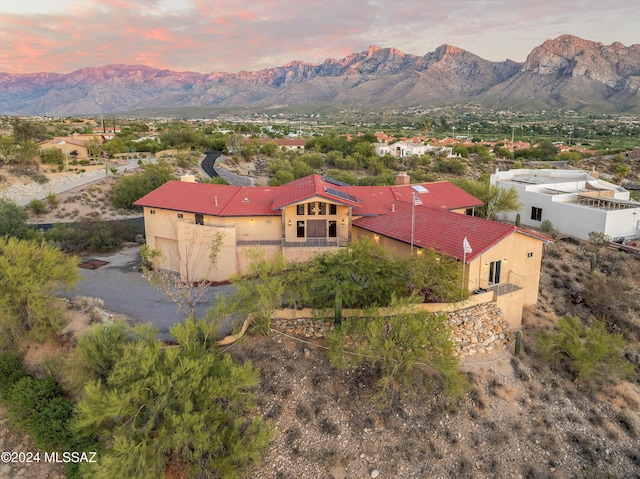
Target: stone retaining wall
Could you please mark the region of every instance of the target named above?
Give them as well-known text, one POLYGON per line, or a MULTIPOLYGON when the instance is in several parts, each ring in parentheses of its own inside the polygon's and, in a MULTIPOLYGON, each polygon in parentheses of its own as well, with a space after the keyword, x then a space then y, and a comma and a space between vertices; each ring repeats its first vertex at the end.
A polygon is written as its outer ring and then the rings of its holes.
MULTIPOLYGON (((463 309, 446 313, 449 318, 449 323, 452 329, 452 339, 456 347, 457 355, 464 357, 491 352, 491 351, 504 349, 514 337, 515 333, 503 319, 502 311, 494 303, 490 302, 476 305, 463 309)), ((325 332, 333 330, 334 326, 333 320, 324 320, 309 318, 285 317, 288 315, 279 313, 272 320, 272 328, 298 338, 313 339, 320 339, 325 337, 325 332)))

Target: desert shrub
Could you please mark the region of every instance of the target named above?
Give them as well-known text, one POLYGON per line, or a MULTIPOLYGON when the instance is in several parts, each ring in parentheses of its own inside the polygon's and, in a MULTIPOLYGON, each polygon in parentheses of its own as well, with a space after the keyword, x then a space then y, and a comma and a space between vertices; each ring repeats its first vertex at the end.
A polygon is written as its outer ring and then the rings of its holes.
POLYGON ((67 444, 70 438, 70 434, 67 426, 73 410, 72 403, 64 397, 61 389, 53 377, 48 377, 41 379, 36 379, 25 375, 12 386, 7 395, 8 415, 10 422, 30 434, 38 447, 44 450, 55 450, 67 444))
POLYGON ((593 252, 599 252, 601 248, 607 244, 611 240, 608 236, 601 232, 593 231, 588 234, 589 250, 593 252))
POLYGON ((49 182, 49 178, 45 175, 36 171, 32 171, 29 175, 33 181, 38 182, 36 183, 43 184, 49 182))
POLYGON ((113 251, 118 248, 125 242, 134 241, 137 234, 143 233, 142 227, 123 221, 108 221, 86 217, 75 223, 60 223, 45 232, 45 239, 66 252, 94 251, 101 252, 113 251))
POLYGON ((43 164, 63 164, 64 160, 64 154, 59 150, 55 148, 50 148, 52 149, 47 149, 40 152, 41 160, 43 164))
POLYGON ((363 316, 346 319, 328 337, 330 360, 338 367, 356 366, 366 362, 376 372, 378 391, 373 397, 381 405, 388 405, 396 394, 399 384, 407 391, 411 389, 419 366, 425 366, 442 382, 446 393, 454 395, 461 394, 467 386, 466 378, 457 368, 458 362, 454 354, 455 349, 451 339, 451 333, 445 314, 435 315, 424 311, 416 312, 410 310, 406 301, 397 301, 390 308, 391 312, 388 316, 382 315, 376 307, 364 312, 363 316))
POLYGON ((142 171, 126 176, 121 177, 114 186, 111 193, 111 201, 116 208, 122 208, 129 209, 133 208, 133 203, 155 189, 168 181, 175 179, 172 168, 167 162, 162 161, 155 164, 146 164, 142 166, 142 171))
POLYGON ((56 195, 54 192, 51 191, 47 193, 46 198, 46 202, 52 207, 56 207, 59 203, 56 195))
POLYGON ((550 237, 555 239, 558 235, 558 231, 557 230, 549 219, 546 219, 542 221, 541 226, 541 230, 550 237))
POLYGON ((437 172, 441 173, 457 175, 459 176, 464 174, 466 170, 466 165, 459 160, 454 158, 449 160, 438 160, 435 167, 437 172))
POLYGON ((15 353, 5 352, 0 354, 0 399, 6 399, 7 393, 15 383, 26 375, 23 366, 22 358, 15 353))
POLYGON ((45 213, 47 209, 45 202, 41 200, 38 199, 34 199, 29 203, 29 207, 33 214, 37 215, 41 215, 45 213))
POLYGON ((543 358, 547 361, 566 364, 576 380, 596 379, 606 381, 624 378, 632 374, 634 370, 633 365, 621 358, 626 344, 621 334, 614 334, 607 332, 604 323, 599 322, 588 328, 583 326, 577 317, 566 317, 560 319, 554 333, 539 333, 538 338, 538 347, 543 358))

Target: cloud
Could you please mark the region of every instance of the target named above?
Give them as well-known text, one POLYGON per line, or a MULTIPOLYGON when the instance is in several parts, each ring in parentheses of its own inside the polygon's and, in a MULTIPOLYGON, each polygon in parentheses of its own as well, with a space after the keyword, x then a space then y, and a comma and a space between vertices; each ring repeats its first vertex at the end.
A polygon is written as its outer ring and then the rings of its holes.
POLYGON ((371 45, 386 47, 392 46, 408 53, 422 55, 447 42, 492 60, 514 59, 521 62, 532 49, 546 40, 567 33, 602 42, 638 43, 632 20, 640 17, 640 5, 623 0, 600 2, 592 0, 539 0, 535 2, 515 2, 504 0, 439 0, 428 2, 413 0, 308 0, 303 2, 288 0, 241 1, 237 0, 87 0, 81 2, 62 3, 53 9, 50 2, 43 2, 40 11, 20 11, 20 3, 9 2, 10 8, 0 3, 1 28, 0 40, 5 47, 0 62, 0 71, 19 73, 42 71, 69 72, 83 67, 119 63, 132 64, 143 63, 151 67, 203 72, 253 70, 280 65, 295 59, 316 63, 366 49, 371 45))

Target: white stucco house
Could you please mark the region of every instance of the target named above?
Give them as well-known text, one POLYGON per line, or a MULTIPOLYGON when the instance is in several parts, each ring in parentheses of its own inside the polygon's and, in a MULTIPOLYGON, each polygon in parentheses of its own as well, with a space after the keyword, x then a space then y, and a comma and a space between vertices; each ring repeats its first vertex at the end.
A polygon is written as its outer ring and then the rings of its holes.
POLYGON ((603 233, 614 239, 622 237, 629 239, 640 237, 640 203, 631 201, 629 191, 612 183, 599 179, 598 173, 578 170, 534 169, 516 169, 507 171, 496 171, 491 177, 491 183, 504 188, 514 188, 517 192, 522 206, 520 210, 503 215, 501 219, 514 222, 519 212, 522 225, 540 227, 544 220, 549 220, 561 234, 587 240, 589 233, 594 231, 603 233))
POLYGON ((373 144, 378 156, 384 156, 388 154, 397 158, 402 158, 409 157, 414 155, 421 156, 427 153, 433 153, 438 154, 443 151, 446 153, 447 157, 455 156, 451 147, 432 146, 421 142, 412 141, 400 140, 394 143, 378 142, 373 144))

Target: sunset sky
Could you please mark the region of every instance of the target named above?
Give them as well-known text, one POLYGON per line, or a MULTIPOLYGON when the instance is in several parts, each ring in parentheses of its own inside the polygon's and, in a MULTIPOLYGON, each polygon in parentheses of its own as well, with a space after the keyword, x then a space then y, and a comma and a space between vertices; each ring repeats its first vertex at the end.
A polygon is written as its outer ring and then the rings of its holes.
POLYGON ((524 61, 531 50, 546 40, 569 34, 606 44, 618 41, 628 46, 640 42, 640 0, 429 0, 255 0, 0 0, 0 71, 14 73, 52 72, 67 73, 81 68, 118 63, 147 65, 151 67, 204 73, 255 70, 282 65, 295 59, 317 64, 328 58, 340 58, 350 53, 364 51, 371 45, 397 48, 406 53, 423 55, 446 43, 465 49, 486 59, 524 61))

